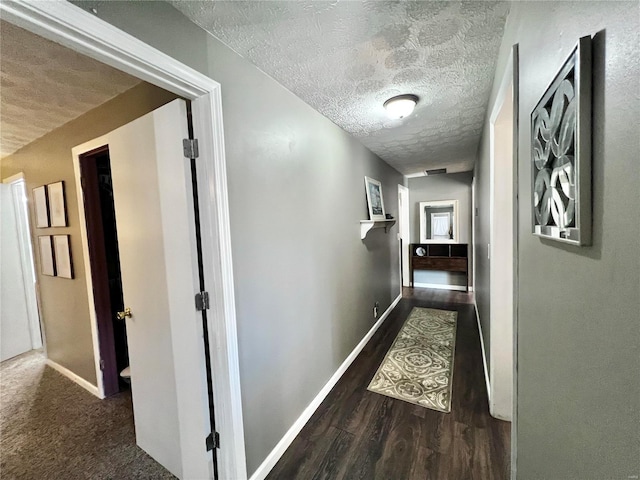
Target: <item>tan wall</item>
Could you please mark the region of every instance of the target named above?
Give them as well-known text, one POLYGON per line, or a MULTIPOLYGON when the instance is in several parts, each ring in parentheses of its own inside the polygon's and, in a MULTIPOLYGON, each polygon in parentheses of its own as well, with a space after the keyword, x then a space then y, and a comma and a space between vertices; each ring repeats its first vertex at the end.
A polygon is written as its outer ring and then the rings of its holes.
POLYGON ((29 207, 36 265, 38 276, 41 310, 48 357, 88 381, 95 385, 96 379, 87 290, 81 241, 76 187, 71 151, 73 147, 109 132, 173 100, 177 96, 149 84, 142 83, 110 101, 53 131, 1 160, 1 174, 4 179, 19 172, 24 173, 29 195, 29 207), (68 220, 68 227, 35 229, 32 189, 38 186, 55 182, 64 180, 68 220), (37 245, 37 235, 70 234, 74 276, 72 280, 40 275, 40 260, 37 245))

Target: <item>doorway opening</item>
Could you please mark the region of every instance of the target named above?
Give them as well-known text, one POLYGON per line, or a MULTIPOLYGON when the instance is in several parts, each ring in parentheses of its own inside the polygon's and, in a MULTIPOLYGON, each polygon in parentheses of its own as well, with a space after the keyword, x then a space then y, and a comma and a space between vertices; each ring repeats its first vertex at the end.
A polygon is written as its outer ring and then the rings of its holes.
POLYGON ((42 348, 43 344, 37 293, 37 286, 29 220, 27 191, 23 173, 19 173, 3 180, 1 199, 2 223, 1 232, 2 246, 0 250, 2 259, 2 296, 4 301, 0 323, 0 329, 3 333, 0 348, 0 362, 29 351, 42 348))
POLYGON ((410 228, 409 197, 409 190, 406 186, 398 184, 399 216, 399 227, 400 261, 400 271, 401 287, 407 287, 410 285, 409 247, 410 241, 410 228))
MULTIPOLYGON (((220 86, 217 82, 136 38, 128 35, 103 20, 71 3, 60 4, 3 2, 0 6, 4 20, 65 46, 191 101, 193 106, 194 136, 198 141, 200 155, 197 163, 198 181, 190 188, 196 188, 202 201, 199 206, 202 237, 203 272, 209 289, 206 303, 209 340, 212 344, 210 365, 215 383, 214 396, 219 417, 215 424, 219 436, 218 452, 221 478, 247 478, 246 467, 233 280, 228 199, 220 86)), ((174 331, 172 359, 166 354, 161 360, 172 363, 181 376, 172 382, 177 388, 177 399, 180 415, 172 418, 190 431, 209 429, 208 422, 200 420, 205 411, 206 383, 201 380, 203 331, 198 322, 184 322, 174 331)), ((179 449, 185 465, 193 465, 193 455, 199 455, 205 444, 203 432, 193 435, 181 431, 180 438, 193 445, 179 449)), ((184 254, 189 250, 172 249, 186 257, 178 264, 190 269, 190 277, 198 273, 193 249, 190 256, 184 254)), ((183 154, 181 148, 180 154, 161 166, 157 171, 162 174, 183 163, 174 160, 183 154)), ((98 385, 92 387, 97 396, 104 395, 101 375, 98 371, 98 385)), ((121 265, 125 289, 127 284, 124 267, 129 263, 122 259, 121 265)), ((194 306, 193 289, 190 294, 189 316, 194 306)), ((187 287, 184 283, 172 286, 171 292, 187 287)), ((161 188, 162 197, 173 188, 161 188)), ((128 332, 128 344, 132 343, 132 328, 128 332)), ((181 317, 184 311, 175 311, 175 317, 181 317)), ((112 147, 110 153, 113 161, 115 153, 112 147)), ((119 230, 121 243, 124 229, 119 230)), ((173 205, 169 202, 166 206, 169 211, 173 205)), ((95 364, 99 371, 99 357, 95 364)), ((92 333, 95 346, 98 341, 92 333)), ((174 176, 170 187, 177 181, 174 176)))
POLYGON ((505 420, 511 420, 512 375, 513 354, 512 349, 513 295, 514 276, 513 271, 513 213, 514 209, 513 194, 513 106, 512 97, 513 85, 509 81, 502 103, 491 120, 490 135, 491 150, 490 177, 490 311, 491 318, 490 341, 490 375, 492 391, 490 398, 490 410, 495 417, 505 420))
POLYGON ((490 412, 494 417, 512 422, 511 436, 512 472, 514 478, 517 452, 517 338, 518 312, 517 293, 518 265, 518 138, 519 92, 518 45, 514 45, 503 76, 490 119, 490 229, 489 258, 490 286, 490 333, 489 352, 490 362, 489 381, 490 385, 489 400, 490 412))
POLYGON ((117 228, 116 223, 110 160, 108 145, 97 149, 80 156, 80 171, 82 187, 84 192, 84 203, 89 255, 99 341, 104 394, 109 396, 129 388, 127 369, 129 365, 126 324, 123 320, 118 318, 118 312, 124 311, 124 305, 117 228))

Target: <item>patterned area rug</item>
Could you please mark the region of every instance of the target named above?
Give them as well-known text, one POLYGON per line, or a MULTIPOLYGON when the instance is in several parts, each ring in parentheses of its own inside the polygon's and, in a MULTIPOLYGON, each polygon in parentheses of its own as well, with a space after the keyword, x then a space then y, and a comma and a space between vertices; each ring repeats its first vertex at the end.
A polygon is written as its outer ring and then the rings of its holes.
POLYGON ((368 387, 370 391, 439 411, 449 413, 451 408, 451 395, 457 319, 457 312, 415 307, 410 314, 368 387))

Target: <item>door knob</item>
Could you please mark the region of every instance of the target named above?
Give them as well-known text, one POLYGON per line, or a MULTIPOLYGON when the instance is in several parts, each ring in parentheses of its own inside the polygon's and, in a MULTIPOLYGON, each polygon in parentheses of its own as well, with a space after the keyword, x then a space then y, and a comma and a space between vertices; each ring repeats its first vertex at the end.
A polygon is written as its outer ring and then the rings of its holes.
POLYGON ((117 312, 117 319, 119 320, 123 320, 127 317, 131 318, 132 317, 132 313, 130 308, 128 307, 123 311, 121 311, 117 312))

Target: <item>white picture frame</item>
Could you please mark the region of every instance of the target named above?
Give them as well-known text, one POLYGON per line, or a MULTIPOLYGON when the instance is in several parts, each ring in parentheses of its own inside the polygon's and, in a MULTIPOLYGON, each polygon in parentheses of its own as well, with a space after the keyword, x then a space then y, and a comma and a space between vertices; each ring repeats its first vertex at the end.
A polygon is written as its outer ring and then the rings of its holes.
POLYGON ((37 187, 33 189, 33 194, 35 214, 35 218, 36 228, 48 228, 50 225, 49 219, 48 202, 47 189, 46 185, 42 185, 44 186, 37 187))
POLYGON ((63 180, 58 182, 47 185, 47 190, 50 219, 50 227, 67 227, 67 220, 65 198, 64 184, 63 180))
POLYGON ((372 178, 365 176, 365 186, 368 210, 370 220, 386 220, 381 182, 372 178))
POLYGON ((46 236, 39 236, 38 239, 40 256, 41 270, 41 275, 52 276, 56 276, 52 244, 52 237, 48 235, 46 236))
POLYGON ((73 277, 73 272, 70 248, 70 235, 53 235, 53 241, 55 256, 55 269, 57 277, 72 279, 73 277))

